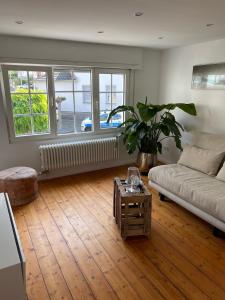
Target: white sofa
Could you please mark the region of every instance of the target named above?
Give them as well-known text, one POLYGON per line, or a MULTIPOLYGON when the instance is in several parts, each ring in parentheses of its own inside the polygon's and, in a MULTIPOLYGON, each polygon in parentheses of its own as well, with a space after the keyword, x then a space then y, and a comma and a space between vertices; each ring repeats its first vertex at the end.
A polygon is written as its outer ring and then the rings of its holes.
MULTIPOLYGON (((225 232, 225 182, 217 179, 215 176, 211 176, 179 164, 171 164, 154 167, 149 172, 149 182, 150 186, 157 190, 161 196, 161 200, 164 200, 165 196, 174 201, 214 226, 213 234, 218 235, 219 230, 225 232)), ((203 133, 194 133, 190 142, 192 144, 205 149, 224 151, 225 153, 225 136, 203 133)))

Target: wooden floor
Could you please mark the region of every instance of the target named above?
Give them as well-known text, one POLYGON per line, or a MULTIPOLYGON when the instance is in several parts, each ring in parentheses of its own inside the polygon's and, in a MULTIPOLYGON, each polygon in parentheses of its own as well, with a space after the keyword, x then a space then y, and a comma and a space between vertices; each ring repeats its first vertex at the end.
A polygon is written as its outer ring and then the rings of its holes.
POLYGON ((172 202, 160 202, 156 192, 152 190, 153 196, 152 227, 150 240, 143 238, 122 240, 119 234, 112 215, 112 197, 113 187, 112 180, 114 176, 125 176, 127 167, 121 167, 46 181, 40 183, 40 195, 38 199, 29 205, 14 210, 16 220, 27 262, 27 292, 29 300, 34 299, 40 300, 51 299, 147 299, 157 300, 164 299, 178 300, 183 299, 216 299, 221 300, 225 299, 225 240, 213 237, 211 233, 212 227, 172 202))

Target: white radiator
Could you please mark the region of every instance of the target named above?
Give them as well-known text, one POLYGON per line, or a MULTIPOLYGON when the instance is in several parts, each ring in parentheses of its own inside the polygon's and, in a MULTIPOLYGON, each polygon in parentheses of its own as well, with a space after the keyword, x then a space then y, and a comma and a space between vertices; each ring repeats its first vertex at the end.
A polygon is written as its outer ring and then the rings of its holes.
POLYGON ((89 164, 102 162, 110 160, 118 159, 119 155, 118 138, 113 137, 111 138, 105 138, 89 140, 82 141, 78 142, 66 143, 62 143, 43 145, 39 146, 39 148, 41 159, 41 166, 42 172, 53 170, 55 169, 72 167, 84 164, 89 164))

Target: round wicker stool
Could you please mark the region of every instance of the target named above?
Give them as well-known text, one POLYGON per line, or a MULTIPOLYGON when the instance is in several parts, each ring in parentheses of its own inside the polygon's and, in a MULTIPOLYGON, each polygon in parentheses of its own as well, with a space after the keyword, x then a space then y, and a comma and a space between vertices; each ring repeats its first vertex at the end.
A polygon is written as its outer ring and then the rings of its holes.
POLYGON ((15 168, 10 168, 0 172, 0 191, 8 194, 10 202, 12 206, 17 206, 25 204, 30 202, 36 198, 38 194, 37 172, 33 169, 28 167, 13 167, 15 168))

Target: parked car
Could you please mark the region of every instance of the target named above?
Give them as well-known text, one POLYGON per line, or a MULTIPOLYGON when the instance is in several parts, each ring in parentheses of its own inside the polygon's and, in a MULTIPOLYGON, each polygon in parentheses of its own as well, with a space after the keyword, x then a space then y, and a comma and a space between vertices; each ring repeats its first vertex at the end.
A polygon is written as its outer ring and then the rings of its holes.
MULTIPOLYGON (((100 114, 100 128, 104 129, 105 128, 115 128, 117 127, 123 122, 122 117, 120 114, 117 114, 113 117, 111 122, 109 123, 107 123, 108 115, 109 117, 109 112, 104 112, 100 114)), ((81 124, 81 131, 91 131, 92 129, 92 119, 89 117, 88 117, 84 119, 81 124)))

